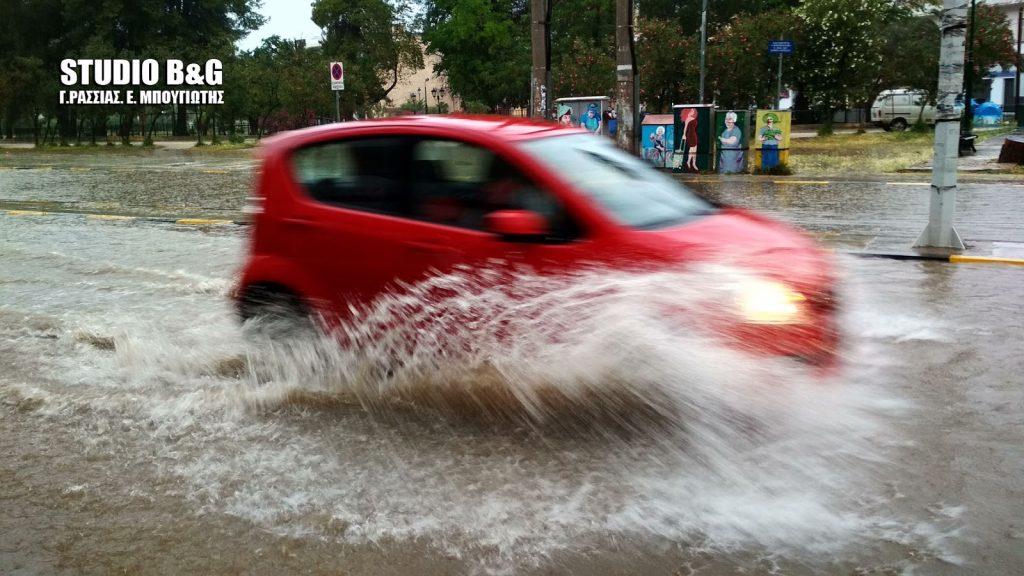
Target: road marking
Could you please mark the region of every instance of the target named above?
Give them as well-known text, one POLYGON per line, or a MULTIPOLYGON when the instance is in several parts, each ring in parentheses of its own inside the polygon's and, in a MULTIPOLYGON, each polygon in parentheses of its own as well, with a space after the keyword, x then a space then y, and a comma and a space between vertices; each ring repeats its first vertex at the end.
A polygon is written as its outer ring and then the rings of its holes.
POLYGON ((192 225, 196 226, 209 225, 222 225, 233 224, 232 220, 218 219, 188 218, 175 220, 175 224, 180 225, 192 225))
POLYGON ((136 218, 132 216, 117 215, 95 214, 87 214, 86 217, 88 219, 100 220, 117 221, 122 221, 133 220, 136 218))
POLYGON ((39 216, 48 215, 51 213, 43 211, 23 210, 7 210, 5 214, 12 216, 39 216))
POLYGON ((955 255, 951 255, 948 260, 953 263, 977 263, 1002 264, 1024 266, 1024 259, 1016 258, 989 257, 983 256, 955 255))
POLYGON ((827 185, 831 183, 830 181, 799 180, 774 180, 773 183, 776 184, 808 185, 827 185))
POLYGON ((230 171, 219 169, 205 169, 200 171, 203 173, 208 174, 228 174, 229 172, 230 171))

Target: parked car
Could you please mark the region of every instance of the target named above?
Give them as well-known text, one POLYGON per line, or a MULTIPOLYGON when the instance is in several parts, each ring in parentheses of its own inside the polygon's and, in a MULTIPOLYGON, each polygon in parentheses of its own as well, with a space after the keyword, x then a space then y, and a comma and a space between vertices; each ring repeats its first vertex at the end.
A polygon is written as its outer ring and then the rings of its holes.
POLYGON ((344 319, 351 311, 406 283, 413 283, 433 273, 500 260, 526 265, 542 274, 555 275, 599 266, 620 270, 658 270, 698 262, 727 262, 748 269, 758 279, 741 287, 728 331, 764 353, 793 356, 822 367, 833 363, 838 342, 833 298, 834 280, 831 258, 809 238, 783 224, 742 209, 713 205, 636 157, 620 151, 609 140, 549 122, 489 117, 432 117, 418 116, 327 125, 279 135, 265 141, 252 216, 250 253, 234 295, 243 319, 274 310, 344 319))
POLYGON ((903 89, 884 91, 877 96, 871 108, 871 119, 874 125, 890 130, 903 131, 916 122, 921 117, 926 124, 933 125, 935 121, 936 107, 926 101, 927 95, 922 92, 903 89))

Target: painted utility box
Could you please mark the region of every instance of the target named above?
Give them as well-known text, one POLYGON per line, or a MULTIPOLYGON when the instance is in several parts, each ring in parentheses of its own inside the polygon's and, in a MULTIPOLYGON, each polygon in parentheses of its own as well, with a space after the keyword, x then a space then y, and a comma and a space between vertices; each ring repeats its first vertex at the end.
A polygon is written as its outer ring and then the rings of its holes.
POLYGON ((672 114, 648 114, 643 120, 641 128, 641 142, 643 158, 654 166, 660 168, 669 168, 673 167, 674 145, 674 118, 672 114))
POLYGON ((720 110, 715 112, 715 128, 717 152, 716 168, 719 173, 726 174, 732 174, 743 173, 747 171, 747 159, 750 147, 749 133, 751 115, 748 110, 720 110))
POLYGON ((768 171, 781 164, 788 164, 791 130, 791 111, 771 110, 757 110, 756 115, 756 125, 754 134, 756 154, 756 167, 763 171, 768 171))
POLYGON ((608 128, 604 120, 605 112, 610 108, 610 98, 603 96, 588 96, 584 97, 573 97, 556 99, 556 120, 560 123, 580 127, 590 132, 603 135, 608 135, 608 128))
POLYGON ((674 125, 674 154, 672 166, 675 171, 684 172, 702 172, 711 171, 713 164, 714 142, 713 130, 714 107, 710 105, 673 105, 674 125))

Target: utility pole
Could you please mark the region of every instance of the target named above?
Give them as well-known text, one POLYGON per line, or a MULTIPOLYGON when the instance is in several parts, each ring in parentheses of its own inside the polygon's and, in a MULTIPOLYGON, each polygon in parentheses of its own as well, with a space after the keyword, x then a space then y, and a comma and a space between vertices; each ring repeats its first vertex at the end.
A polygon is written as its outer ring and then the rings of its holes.
POLYGON ((699 104, 705 104, 705 88, 706 66, 707 30, 707 22, 708 0, 703 0, 701 15, 701 39, 699 61, 699 104))
POLYGON ((633 0, 616 0, 616 80, 617 128, 615 137, 617 146, 626 152, 636 153, 637 141, 634 135, 636 120, 637 102, 635 102, 636 70, 635 59, 633 0))
POLYGON ((966 24, 966 7, 963 0, 944 0, 940 27, 942 36, 941 42, 933 167, 930 194, 928 225, 915 243, 915 247, 928 248, 964 249, 963 243, 953 226, 953 220, 957 188, 957 171, 959 133, 962 110, 957 101, 962 94, 964 71, 964 40, 966 24))
POLYGON ((549 106, 548 102, 551 81, 550 68, 551 57, 550 50, 550 16, 551 0, 531 0, 531 47, 532 57, 530 115, 536 118, 547 118, 549 106))

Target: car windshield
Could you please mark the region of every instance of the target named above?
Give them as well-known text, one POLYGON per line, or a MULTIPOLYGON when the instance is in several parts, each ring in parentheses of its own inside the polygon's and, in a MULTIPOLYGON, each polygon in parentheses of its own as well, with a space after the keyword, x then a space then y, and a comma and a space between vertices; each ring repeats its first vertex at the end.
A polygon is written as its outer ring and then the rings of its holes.
POLYGON ((520 146, 548 169, 558 174, 600 205, 622 224, 639 229, 657 229, 685 223, 714 212, 713 206, 670 177, 662 174, 641 160, 623 152, 606 139, 587 134, 575 134, 524 141, 520 146))

